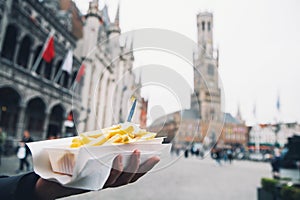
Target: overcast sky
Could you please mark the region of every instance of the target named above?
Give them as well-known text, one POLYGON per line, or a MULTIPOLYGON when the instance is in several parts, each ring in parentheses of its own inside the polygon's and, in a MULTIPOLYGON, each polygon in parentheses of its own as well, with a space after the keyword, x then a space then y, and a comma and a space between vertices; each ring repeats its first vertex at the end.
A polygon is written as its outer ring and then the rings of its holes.
MULTIPOLYGON (((276 118, 284 122, 300 121, 300 86, 298 82, 300 78, 300 1, 296 0, 225 0, 190 0, 186 1, 180 0, 120 0, 120 25, 123 32, 144 28, 160 28, 175 31, 186 36, 192 40, 197 41, 196 14, 201 11, 209 11, 214 13, 214 45, 220 49, 220 75, 225 95, 224 107, 225 111, 235 115, 239 104, 244 119, 250 124, 256 121, 262 123, 274 122, 276 118), (279 95, 280 99, 280 114, 276 109, 276 102, 279 95), (256 119, 254 119, 253 112, 254 104, 256 108, 256 119)), ((107 1, 99 1, 101 8, 105 3, 108 5, 110 17, 114 20, 118 0, 111 0, 107 1)), ((78 6, 84 14, 88 7, 89 0, 75 0, 78 6)), ((145 65, 150 63, 142 55, 136 55, 136 65, 145 65)))

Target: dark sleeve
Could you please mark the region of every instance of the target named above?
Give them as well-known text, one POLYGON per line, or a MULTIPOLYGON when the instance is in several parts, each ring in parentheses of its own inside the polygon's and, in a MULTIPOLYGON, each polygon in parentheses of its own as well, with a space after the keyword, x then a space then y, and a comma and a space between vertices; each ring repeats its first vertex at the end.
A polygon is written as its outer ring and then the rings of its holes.
POLYGON ((14 200, 25 199, 35 199, 34 196, 35 185, 37 181, 39 178, 39 176, 32 172, 33 173, 24 174, 19 176, 5 177, 0 177, 0 199, 14 200))

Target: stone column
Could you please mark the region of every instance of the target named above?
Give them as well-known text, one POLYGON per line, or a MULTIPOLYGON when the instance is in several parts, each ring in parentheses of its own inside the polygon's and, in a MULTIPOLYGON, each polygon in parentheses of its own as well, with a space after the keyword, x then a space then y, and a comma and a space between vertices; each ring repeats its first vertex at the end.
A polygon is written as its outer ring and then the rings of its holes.
POLYGON ((56 71, 57 67, 56 69, 58 62, 54 57, 54 59, 52 63, 50 76, 50 80, 53 81, 56 75, 56 71))
POLYGON ((35 52, 33 48, 30 49, 29 59, 27 64, 26 69, 31 69, 34 63, 33 64, 34 60, 34 54, 35 52))
MULTIPOLYGON (((112 125, 114 120, 113 117, 113 111, 116 101, 115 103, 115 99, 113 99, 113 90, 115 85, 114 80, 110 80, 107 89, 107 96, 106 103, 105 120, 105 126, 103 127, 107 127, 112 125)), ((116 121, 117 124, 120 121, 116 121)))
POLYGON ((20 45, 21 41, 19 37, 18 39, 18 34, 17 36, 16 47, 15 47, 13 59, 12 62, 13 60, 13 65, 16 66, 17 60, 19 53, 20 45))
POLYGON ((64 124, 64 123, 65 122, 67 118, 67 114, 66 110, 64 114, 63 112, 63 117, 61 131, 61 137, 65 137, 65 134, 66 128, 64 124))
POLYGON ((98 126, 99 124, 100 128, 104 128, 105 115, 106 97, 106 93, 108 81, 108 73, 107 70, 104 74, 100 83, 100 97, 98 109, 98 117, 97 122, 98 120, 98 126))
POLYGON ((72 85, 72 72, 71 74, 67 74, 69 75, 68 80, 68 82, 67 89, 71 89, 72 85))
POLYGON ((16 137, 19 139, 21 139, 23 134, 23 132, 25 128, 25 118, 26 106, 24 102, 21 102, 20 106, 19 104, 19 117, 17 121, 17 132, 16 137))
POLYGON ((42 139, 46 139, 47 135, 47 132, 49 123, 50 115, 50 111, 48 110, 46 110, 44 123, 43 128, 42 139))
POLYGON ((6 27, 8 22, 8 13, 11 8, 12 2, 14 1, 6 1, 6 2, 3 15, 2 20, 2 22, 0 26, 0 56, 1 54, 2 48, 6 31, 6 27))
MULTIPOLYGON (((44 63, 42 58, 41 63, 40 76, 43 77, 44 77, 45 71, 46 63, 45 61, 44 63)), ((38 68, 37 69, 38 71, 38 68)))
POLYGON ((124 83, 123 76, 126 74, 122 71, 124 71, 124 67, 123 64, 124 64, 122 60, 120 60, 118 64, 118 69, 120 69, 116 72, 119 73, 118 77, 116 79, 116 87, 117 87, 114 94, 115 96, 116 101, 114 111, 114 120, 118 122, 120 122, 122 118, 121 115, 122 96, 122 95, 124 87, 124 83))
POLYGON ((64 75, 63 71, 59 71, 62 69, 59 69, 58 73, 61 73, 60 78, 59 76, 58 84, 62 86, 63 86, 65 77, 65 73, 64 75))

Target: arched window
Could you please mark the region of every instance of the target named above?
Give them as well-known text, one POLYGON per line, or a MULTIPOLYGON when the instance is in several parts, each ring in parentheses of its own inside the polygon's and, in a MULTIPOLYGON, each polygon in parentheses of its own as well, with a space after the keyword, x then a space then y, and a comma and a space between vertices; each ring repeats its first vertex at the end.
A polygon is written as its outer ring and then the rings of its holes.
POLYGON ((63 82, 63 87, 68 88, 69 88, 69 82, 70 76, 69 75, 65 70, 63 73, 63 79, 64 77, 63 82))
POLYGON ((18 54, 17 64, 23 66, 25 68, 27 68, 29 58, 30 54, 30 49, 32 42, 31 38, 29 36, 25 36, 22 41, 21 44, 18 54))
POLYGON ((57 137, 62 135, 62 126, 64 121, 65 111, 64 107, 61 105, 59 104, 55 106, 51 109, 51 112, 48 127, 47 134, 47 138, 52 137, 57 137))
POLYGON ((25 114, 26 114, 25 130, 26 129, 28 129, 31 133, 32 136, 36 138, 40 138, 42 137, 41 133, 43 133, 43 128, 45 116, 46 106, 45 102, 40 98, 38 97, 35 98, 30 100, 28 103, 25 114))
POLYGON ((12 60, 14 56, 17 40, 17 37, 18 29, 13 25, 8 25, 6 30, 6 34, 5 34, 3 46, 1 54, 1 56, 8 59, 12 61, 12 60))
POLYGON ((0 126, 6 131, 9 136, 15 136, 17 131, 17 122, 19 114, 19 109, 18 105, 20 105, 21 99, 21 97, 18 92, 14 89, 10 87, 4 87, 0 88, 0 115, 1 113, 0 122, 0 126))
POLYGON ((206 30, 205 29, 205 22, 203 20, 201 24, 202 24, 202 31, 206 30))
POLYGON ((44 73, 44 77, 49 80, 51 79, 51 72, 53 61, 52 61, 49 63, 44 64, 46 65, 45 68, 44 73))
POLYGON ((71 83, 73 84, 77 76, 78 71, 74 71, 76 72, 73 72, 72 77, 72 79, 71 83))

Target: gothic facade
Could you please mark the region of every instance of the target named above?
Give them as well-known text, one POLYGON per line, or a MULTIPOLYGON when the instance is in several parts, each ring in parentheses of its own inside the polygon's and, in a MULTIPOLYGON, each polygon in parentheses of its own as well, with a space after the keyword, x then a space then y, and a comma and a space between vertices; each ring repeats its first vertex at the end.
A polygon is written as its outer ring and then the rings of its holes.
POLYGON ((120 21, 119 17, 120 7, 116 10, 115 20, 111 22, 106 6, 100 9, 97 0, 90 2, 88 11, 84 19, 83 38, 79 40, 75 54, 82 58, 85 68, 85 72, 82 91, 82 104, 83 108, 80 114, 80 118, 84 119, 84 123, 78 124, 79 132, 93 130, 110 126, 114 124, 126 121, 129 110, 132 103, 130 100, 133 95, 138 101, 137 107, 134 116, 133 122, 140 123, 141 110, 143 105, 140 95, 140 89, 141 85, 136 83, 137 81, 132 69, 134 60, 133 49, 133 38, 128 38, 123 44, 119 43, 122 36, 120 26, 120 21))
POLYGON ((133 39, 129 38, 124 44, 120 44, 121 31, 119 24, 119 7, 117 10, 115 20, 111 23, 106 6, 102 9, 98 9, 98 1, 92 1, 86 15, 82 16, 74 2, 70 0, 0 0, 0 109, 0 124, 11 138, 20 138, 24 130, 28 129, 35 139, 44 139, 49 137, 66 136, 72 135, 80 131, 94 130, 127 120, 128 111, 132 103, 130 100, 133 95, 139 102, 132 122, 139 123, 143 114, 142 119, 145 123, 145 112, 142 112, 142 107, 145 107, 140 94, 141 83, 138 84, 132 68, 134 60, 133 51, 133 39), (55 56, 51 63, 46 63, 43 59, 36 65, 49 34, 54 32, 55 56), (63 62, 69 49, 74 51, 72 71, 70 74, 65 71, 60 75, 63 62), (84 66, 85 72, 79 84, 75 84, 77 75, 80 70, 80 66, 84 66))
POLYGON ((44 139, 48 137, 63 136, 67 132, 75 133, 74 126, 65 126, 66 119, 79 114, 81 109, 80 103, 81 101, 80 86, 76 92, 70 89, 74 82, 76 75, 81 64, 81 60, 77 57, 73 57, 73 65, 71 73, 63 72, 56 82, 54 80, 58 74, 68 50, 76 48, 76 43, 81 34, 79 29, 78 33, 73 32, 74 26, 79 27, 83 25, 76 5, 71 0, 65 1, 64 5, 57 1, 19 0, 0 0, 0 124, 7 133, 9 137, 20 138, 24 129, 29 130, 35 139, 44 139), (54 32, 55 50, 55 57, 50 63, 46 63, 43 59, 37 65, 36 69, 33 67, 40 56, 44 45, 50 32, 54 32))

